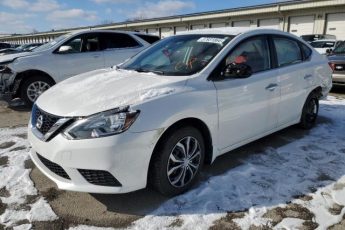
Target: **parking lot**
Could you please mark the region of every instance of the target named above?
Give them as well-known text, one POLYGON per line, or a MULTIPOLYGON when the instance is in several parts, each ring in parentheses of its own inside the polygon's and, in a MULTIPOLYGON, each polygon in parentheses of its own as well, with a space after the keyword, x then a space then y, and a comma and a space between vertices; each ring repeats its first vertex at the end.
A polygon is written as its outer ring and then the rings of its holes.
POLYGON ((0 204, 0 229, 6 227, 18 229, 87 229, 91 226, 136 229, 250 229, 277 229, 284 228, 293 229, 300 225, 302 229, 327 229, 345 229, 345 145, 344 141, 345 115, 345 92, 343 88, 335 88, 328 100, 321 102, 320 113, 317 127, 308 132, 295 127, 288 128, 233 151, 217 159, 213 165, 207 167, 203 170, 200 183, 188 193, 169 199, 151 190, 147 189, 128 194, 118 195, 107 195, 70 192, 60 190, 34 166, 28 157, 29 145, 26 139, 26 126, 31 112, 17 102, 10 106, 4 101, 0 101, 0 134, 1 138, 0 149, 0 195, 3 200, 0 204))

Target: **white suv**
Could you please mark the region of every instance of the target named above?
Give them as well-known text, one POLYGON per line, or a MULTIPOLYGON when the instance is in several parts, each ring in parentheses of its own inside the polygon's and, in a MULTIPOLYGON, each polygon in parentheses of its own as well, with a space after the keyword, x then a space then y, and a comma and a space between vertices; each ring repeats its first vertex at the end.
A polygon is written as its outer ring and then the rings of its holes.
POLYGON ((81 31, 63 35, 55 40, 41 46, 30 52, 0 56, 0 93, 11 97, 9 98, 21 97, 28 105, 32 105, 39 95, 53 85, 65 79, 75 75, 93 70, 112 66, 120 63, 144 49, 159 38, 155 36, 131 32, 88 30, 89 31, 81 31))
POLYGON ((163 194, 175 195, 185 191, 192 185, 204 163, 212 163, 216 157, 238 147, 288 126, 299 123, 303 128, 311 128, 315 123, 318 112, 318 101, 329 93, 332 82, 332 72, 325 57, 319 54, 300 38, 281 31, 262 29, 251 30, 236 28, 230 28, 222 30, 212 29, 195 31, 167 38, 157 43, 116 68, 104 69, 80 75, 69 79, 53 87, 40 96, 34 106, 27 136, 32 146, 31 157, 38 168, 62 189, 95 193, 124 193, 140 189, 149 184, 163 194))

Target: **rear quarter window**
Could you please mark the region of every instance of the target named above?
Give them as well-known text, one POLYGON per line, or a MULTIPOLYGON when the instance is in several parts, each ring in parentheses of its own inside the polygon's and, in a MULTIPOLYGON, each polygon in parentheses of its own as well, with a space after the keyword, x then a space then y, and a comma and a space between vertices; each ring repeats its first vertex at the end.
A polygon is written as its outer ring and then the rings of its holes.
POLYGON ((312 54, 312 51, 309 47, 302 43, 300 43, 300 45, 303 55, 303 60, 309 60, 312 54))

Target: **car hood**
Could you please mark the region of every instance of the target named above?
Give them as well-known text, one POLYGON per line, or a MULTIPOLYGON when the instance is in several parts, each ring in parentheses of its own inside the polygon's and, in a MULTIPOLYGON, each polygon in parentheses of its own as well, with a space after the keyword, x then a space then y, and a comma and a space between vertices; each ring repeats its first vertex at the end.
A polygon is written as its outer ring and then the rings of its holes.
POLYGON ((89 72, 70 78, 56 85, 42 94, 36 102, 37 106, 44 111, 54 115, 66 117, 81 116, 86 116, 123 106, 136 105, 155 98, 160 97, 179 92, 183 89, 188 78, 184 76, 163 76, 150 73, 140 73, 133 71, 110 69, 102 69, 89 72))
POLYGON ((335 54, 328 56, 328 59, 331 61, 345 61, 345 53, 343 54, 335 54))
POLYGON ((29 56, 33 54, 32 52, 21 52, 17 53, 7 54, 0 56, 0 63, 5 62, 12 61, 17 58, 20 57, 29 56))

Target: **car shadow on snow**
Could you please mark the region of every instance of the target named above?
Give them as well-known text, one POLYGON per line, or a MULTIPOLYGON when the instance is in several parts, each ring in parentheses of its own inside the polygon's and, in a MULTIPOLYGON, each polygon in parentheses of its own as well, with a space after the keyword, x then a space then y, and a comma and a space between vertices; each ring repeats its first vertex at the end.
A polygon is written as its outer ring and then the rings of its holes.
POLYGON ((253 207, 270 206, 288 203, 294 199, 308 194, 336 181, 345 174, 345 143, 341 140, 345 140, 345 120, 340 117, 344 115, 345 106, 336 104, 330 105, 321 105, 317 126, 311 130, 304 130, 294 126, 287 128, 218 157, 212 165, 204 167, 199 181, 191 191, 176 197, 169 199, 149 189, 142 190, 122 195, 108 195, 92 194, 93 197, 106 206, 108 211, 138 215, 153 214, 151 215, 166 216, 188 214, 207 214, 242 211, 253 207))

